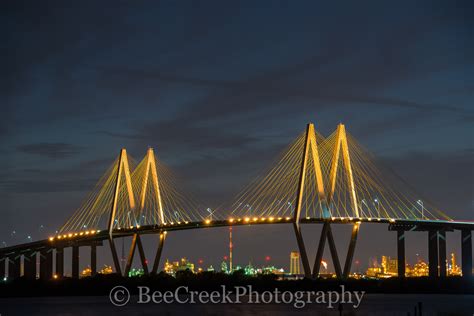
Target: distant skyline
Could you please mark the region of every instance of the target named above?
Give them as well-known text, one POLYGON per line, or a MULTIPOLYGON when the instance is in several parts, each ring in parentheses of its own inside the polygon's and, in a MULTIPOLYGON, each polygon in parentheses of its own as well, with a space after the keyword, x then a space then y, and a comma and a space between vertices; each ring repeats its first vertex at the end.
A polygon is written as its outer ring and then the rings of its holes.
MULTIPOLYGON (((1 206, 0 241, 9 244, 44 238, 54 233, 71 215, 124 146, 137 161, 144 156, 148 146, 154 147, 158 157, 184 178, 191 189, 212 208, 233 197, 293 139, 312 121, 323 135, 329 135, 340 121, 367 148, 452 218, 474 220, 474 108, 472 104, 474 87, 473 4, 469 1, 443 2, 434 1, 383 3, 378 1, 336 4, 301 1, 291 4, 287 1, 191 2, 159 2, 147 3, 117 2, 8 1, 1 3, 1 32, 6 43, 1 60, 0 117, 0 200, 1 206)), ((277 266, 289 265, 289 252, 297 249, 291 226, 239 227, 234 229, 235 261, 250 257, 259 266, 268 254, 277 266)), ((218 262, 227 251, 227 230, 218 228, 169 234, 163 258, 187 255, 194 261, 201 257, 210 262, 218 262)), ((384 226, 363 224, 355 257, 363 265, 368 258, 383 254, 395 256, 395 235, 384 226)), ((412 263, 417 252, 426 258, 426 233, 413 233, 408 236, 407 260, 412 263)), ((321 228, 311 225, 302 228, 312 260, 321 228)), ((349 237, 350 227, 335 227, 341 258, 349 237)), ((448 252, 459 252, 459 233, 448 233, 448 252)), ((150 257, 154 250, 153 237, 147 236, 145 241, 150 257)), ((98 266, 110 260, 101 256, 98 266)), ((81 267, 86 253, 81 251, 81 267)))

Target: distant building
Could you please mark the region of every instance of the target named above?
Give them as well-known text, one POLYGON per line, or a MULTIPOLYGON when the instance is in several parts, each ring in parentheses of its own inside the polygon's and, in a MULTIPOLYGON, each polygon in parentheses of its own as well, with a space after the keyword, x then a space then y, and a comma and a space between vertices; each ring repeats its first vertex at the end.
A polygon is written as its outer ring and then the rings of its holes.
POLYGON ((226 261, 222 261, 221 266, 221 272, 225 273, 229 273, 227 266, 227 265, 226 261))
POLYGON ((300 256, 299 252, 295 251, 292 251, 290 254, 290 274, 297 275, 301 274, 300 273, 300 256))
POLYGON ((382 267, 369 267, 366 272, 367 277, 371 277, 375 278, 378 277, 383 274, 383 271, 382 267))
POLYGON ((387 256, 382 256, 382 260, 381 264, 382 268, 384 274, 392 276, 398 276, 398 261, 397 259, 393 259, 387 256))
POLYGON ((113 270, 111 266, 105 265, 104 266, 100 271, 97 272, 100 274, 112 274, 113 272, 113 270))
POLYGON ((372 278, 388 278, 393 277, 398 275, 398 259, 393 259, 387 256, 383 255, 381 258, 381 264, 379 264, 377 259, 373 259, 371 265, 366 272, 366 276, 372 278))
POLYGON ((81 273, 81 277, 87 277, 91 276, 92 272, 91 268, 90 267, 86 267, 81 273))
POLYGON ((252 266, 251 262, 249 262, 249 263, 244 269, 245 276, 246 275, 256 275, 257 273, 256 269, 252 266))
POLYGON ((449 263, 447 266, 447 275, 450 276, 461 276, 462 274, 462 272, 461 267, 458 266, 456 260, 455 254, 453 253, 451 253, 450 265, 449 263))
POLYGON ((133 269, 130 270, 128 276, 131 277, 143 276, 144 274, 144 270, 142 268, 138 269, 133 268, 133 269))
POLYGON ((194 273, 195 271, 194 272, 195 267, 193 263, 189 262, 186 258, 181 258, 180 261, 169 262, 169 260, 167 259, 164 266, 164 272, 174 276, 175 274, 176 276, 176 272, 181 271, 189 270, 194 273))

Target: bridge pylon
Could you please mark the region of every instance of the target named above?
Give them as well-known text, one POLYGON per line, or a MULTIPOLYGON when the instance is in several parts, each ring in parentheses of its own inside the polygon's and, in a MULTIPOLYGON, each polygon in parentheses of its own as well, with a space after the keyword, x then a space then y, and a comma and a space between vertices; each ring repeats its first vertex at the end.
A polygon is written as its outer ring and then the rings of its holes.
POLYGON ((351 161, 345 128, 344 124, 339 124, 336 131, 336 142, 331 163, 330 175, 329 182, 330 190, 327 199, 329 205, 330 205, 335 192, 337 172, 339 163, 339 159, 342 150, 343 163, 347 179, 348 189, 353 210, 354 214, 354 217, 359 217, 359 213, 356 193, 352 169, 351 165, 351 161))
POLYGON ((320 162, 314 127, 314 123, 310 123, 307 125, 304 150, 300 172, 296 203, 293 225, 296 238, 301 257, 305 277, 311 277, 311 270, 300 226, 300 217, 301 213, 307 168, 309 157, 311 151, 312 164, 314 169, 319 202, 324 210, 328 211, 327 207, 320 162))
POLYGON ((158 203, 158 209, 160 224, 165 224, 165 219, 164 217, 162 201, 158 176, 158 175, 153 148, 148 148, 147 153, 146 160, 145 175, 143 179, 141 192, 140 197, 140 212, 144 210, 145 205, 146 191, 149 180, 150 173, 152 178, 152 183, 154 191, 155 197, 158 203))
MULTIPOLYGON (((349 149, 345 127, 343 124, 339 124, 336 130, 336 141, 332 153, 331 167, 329 173, 329 191, 326 198, 327 205, 330 213, 331 211, 332 200, 336 189, 337 173, 339 166, 339 159, 342 154, 343 165, 346 177, 351 204, 353 211, 354 217, 359 217, 359 213, 356 190, 353 174, 349 149)), ((360 227, 360 223, 356 222, 353 226, 351 237, 343 270, 342 270, 338 255, 337 250, 332 232, 331 226, 328 216, 327 220, 324 224, 321 234, 312 273, 313 278, 316 278, 319 274, 320 267, 326 241, 327 239, 329 246, 331 255, 336 274, 338 278, 346 278, 349 276, 356 245, 358 234, 360 227)))
POLYGON ((126 149, 122 148, 120 152, 118 160, 117 171, 114 194, 113 199, 108 225, 109 242, 115 268, 117 273, 121 274, 120 262, 117 253, 115 245, 113 238, 113 232, 119 196, 121 179, 122 175, 124 175, 129 202, 131 209, 135 209, 135 199, 134 197, 131 179, 130 169, 128 161, 126 149))

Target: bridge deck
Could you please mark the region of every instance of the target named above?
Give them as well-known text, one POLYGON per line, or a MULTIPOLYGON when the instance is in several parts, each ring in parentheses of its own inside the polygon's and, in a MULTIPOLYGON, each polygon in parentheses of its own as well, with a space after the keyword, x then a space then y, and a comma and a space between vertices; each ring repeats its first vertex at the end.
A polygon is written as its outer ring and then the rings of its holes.
MULTIPOLYGON (((118 228, 113 231, 113 238, 131 236, 137 233, 142 234, 156 234, 167 231, 173 231, 235 226, 267 225, 272 224, 289 224, 293 223, 293 219, 289 217, 283 218, 262 218, 254 217, 252 218, 246 218, 222 220, 209 220, 198 222, 187 222, 173 223, 162 225, 155 225, 137 226, 126 228, 118 228)), ((300 224, 321 224, 325 222, 329 222, 333 224, 353 224, 358 222, 362 223, 385 224, 390 224, 389 230, 407 230, 426 231, 436 229, 440 229, 449 231, 456 230, 474 230, 474 221, 453 221, 431 220, 414 220, 378 218, 332 218, 328 219, 316 218, 304 218, 300 220, 300 224)), ((44 248, 67 247, 74 245, 88 245, 95 241, 102 241, 108 239, 109 235, 108 231, 92 230, 91 231, 70 233, 56 236, 48 239, 6 247, 0 249, 0 256, 3 257, 13 253, 19 253, 37 250, 44 248)))

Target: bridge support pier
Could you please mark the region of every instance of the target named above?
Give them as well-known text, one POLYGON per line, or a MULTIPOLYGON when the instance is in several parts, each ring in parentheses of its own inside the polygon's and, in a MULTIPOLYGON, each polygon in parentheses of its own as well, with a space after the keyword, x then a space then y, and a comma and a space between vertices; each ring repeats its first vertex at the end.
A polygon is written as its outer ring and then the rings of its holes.
POLYGON ((446 251, 446 231, 444 230, 440 230, 439 232, 438 230, 438 235, 439 265, 439 276, 441 277, 445 277, 447 276, 447 272, 446 251))
MULTIPOLYGON (((331 224, 328 222, 324 222, 323 228, 321 232, 321 236, 319 240, 318 251, 315 258, 313 268, 313 275, 312 273, 313 278, 317 278, 319 274, 319 271, 321 267, 321 261, 323 257, 324 249, 325 244, 326 246, 326 238, 329 245, 329 251, 331 252, 331 256, 335 272, 336 270, 336 275, 339 279, 343 277, 341 268, 341 264, 339 260, 339 256, 337 254, 336 244, 334 241, 334 237, 332 233, 331 224)), ((355 248, 355 243, 353 245, 355 248)), ((352 263, 352 257, 351 260, 352 263)))
POLYGON ((472 277, 473 260, 472 255, 472 234, 471 230, 466 229, 462 229, 464 230, 461 230, 461 246, 462 260, 461 258, 462 264, 462 274, 464 278, 468 278, 472 277))
POLYGON ((334 264, 335 271, 337 278, 341 279, 342 277, 342 272, 336 246, 332 232, 332 230, 330 226, 329 226, 327 234, 328 241, 329 247, 333 261, 333 266, 334 264))
POLYGON ((305 277, 310 278, 311 276, 311 271, 308 258, 305 247, 304 242, 299 224, 295 222, 296 223, 293 223, 294 230, 297 241, 298 246, 302 263, 305 276, 305 277))
POLYGON ((159 268, 160 260, 166 237, 167 233, 165 230, 164 232, 160 233, 159 236, 159 241, 157 251, 154 262, 153 267, 151 273, 155 275, 157 274, 159 268))
POLYGON ((429 277, 438 277, 438 262, 439 258, 438 249, 438 231, 436 230, 429 230, 428 233, 428 249, 429 271, 429 277))
POLYGON ((37 260, 36 252, 30 252, 32 253, 28 253, 24 254, 24 276, 28 278, 35 279, 36 279, 36 258, 37 260))
POLYGON ((79 247, 78 245, 74 245, 73 247, 72 245, 72 278, 77 279, 79 278, 79 247))
POLYGON ((352 262, 355 251, 356 244, 359 230, 360 226, 360 223, 355 223, 353 226, 350 243, 349 246, 344 267, 343 276, 344 278, 348 278, 351 270, 352 262))
POLYGON ((114 241, 112 236, 109 236, 109 244, 113 260, 115 269, 115 271, 117 274, 121 274, 122 273, 121 271, 120 262, 117 253, 114 241))
POLYGON ((328 230, 330 226, 329 222, 325 222, 323 225, 316 255, 315 261, 313 267, 312 277, 316 279, 319 275, 321 264, 321 262, 326 242, 328 230))
POLYGON ((64 248, 60 247, 61 248, 56 248, 56 269, 55 271, 56 275, 58 278, 62 278, 64 275, 64 248))
POLYGON ((90 257, 91 261, 90 265, 91 267, 91 276, 95 276, 97 273, 97 246, 94 242, 90 247, 91 247, 91 253, 90 257))
POLYGON ((144 270, 144 274, 147 275, 149 274, 148 266, 145 254, 141 240, 140 235, 137 235, 137 242, 140 259, 142 266, 144 270))
POLYGON ((403 230, 397 230, 397 247, 398 277, 401 278, 405 278, 406 269, 405 252, 405 231, 403 230))
POLYGON ((0 261, 0 281, 1 281, 5 278, 6 274, 6 266, 7 258, 1 258, 0 261))
POLYGON ((20 277, 21 275, 21 255, 19 254, 14 254, 9 258, 8 275, 10 279, 15 279, 20 277))
POLYGON ((131 269, 131 265, 132 265, 137 242, 138 234, 135 233, 132 238, 132 242, 130 248, 129 254, 127 259, 126 268, 125 266, 124 276, 126 277, 128 276, 131 269))
POLYGON ((53 258, 53 248, 49 248, 51 249, 44 249, 40 251, 40 278, 44 280, 48 280, 52 278, 53 258))

